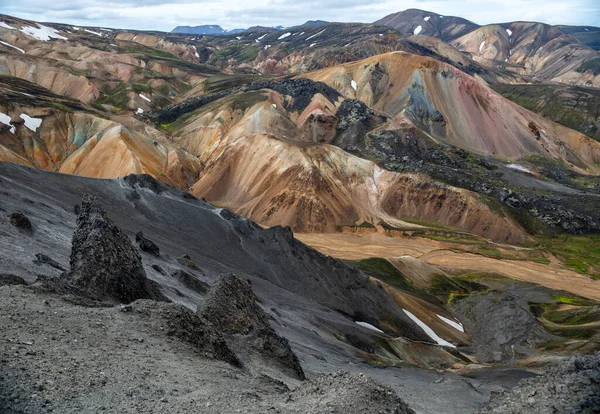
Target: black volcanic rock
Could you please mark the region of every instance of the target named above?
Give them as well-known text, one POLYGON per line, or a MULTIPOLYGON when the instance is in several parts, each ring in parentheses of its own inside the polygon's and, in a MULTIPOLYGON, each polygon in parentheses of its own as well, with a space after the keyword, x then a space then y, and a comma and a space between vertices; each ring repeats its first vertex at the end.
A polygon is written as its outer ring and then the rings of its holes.
POLYGON ((0 273, 0 286, 11 285, 26 285, 28 284, 22 277, 10 274, 2 273, 0 273))
POLYGON ((143 232, 139 231, 141 232, 136 233, 136 240, 141 250, 157 257, 160 256, 160 250, 158 246, 153 242, 145 237, 144 238, 143 232))
POLYGON ((128 303, 138 299, 164 299, 154 282, 147 279, 139 253, 133 246, 129 239, 107 216, 95 197, 85 193, 81 206, 79 215, 77 219, 77 227, 72 240, 72 248, 70 261, 71 271, 62 277, 64 283, 75 288, 78 293, 99 300, 107 300, 128 303))
POLYGON ((211 289, 202 305, 198 307, 197 313, 203 318, 209 321, 223 334, 241 336, 244 342, 264 357, 272 358, 285 367, 291 369, 299 379, 305 379, 305 375, 297 357, 291 349, 287 340, 281 337, 271 328, 267 315, 258 304, 250 283, 239 278, 232 274, 226 274, 211 289))
POLYGON ((31 232, 32 230, 32 225, 28 217, 24 214, 19 212, 14 212, 16 213, 11 213, 9 216, 10 221, 13 226, 19 229, 24 231, 31 232))

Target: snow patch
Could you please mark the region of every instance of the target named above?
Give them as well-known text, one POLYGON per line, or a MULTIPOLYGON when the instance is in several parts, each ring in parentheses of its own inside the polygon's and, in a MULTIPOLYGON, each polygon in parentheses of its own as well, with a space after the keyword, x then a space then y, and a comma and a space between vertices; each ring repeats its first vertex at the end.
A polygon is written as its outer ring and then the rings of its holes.
POLYGON ((42 119, 38 118, 34 118, 29 116, 25 114, 21 114, 20 116, 24 121, 24 125, 29 129, 34 132, 36 132, 37 128, 39 128, 42 122, 42 119))
POLYGON ((415 28, 413 33, 416 35, 420 33, 422 30, 422 26, 420 25, 418 26, 416 27, 418 28, 415 28))
POLYGON ((267 45, 265 45, 264 48, 266 50, 272 46, 269 44, 267 45))
POLYGON ((13 134, 15 134, 16 128, 15 126, 11 124, 11 117, 4 113, 0 112, 0 123, 4 124, 10 127, 10 132, 13 134))
POLYGON ((111 32, 114 30, 106 28, 101 28, 100 30, 104 31, 111 32))
POLYGON ((323 33, 326 29, 323 29, 323 30, 313 35, 312 35, 305 39, 305 40, 309 40, 313 38, 318 36, 323 33))
POLYGON ((462 324, 460 322, 456 322, 437 314, 438 315, 436 316, 449 325, 453 327, 461 332, 464 332, 464 328, 462 324))
POLYGON ((34 27, 30 26, 22 27, 20 31, 39 40, 43 41, 47 41, 51 39, 51 38, 63 40, 68 40, 65 36, 59 35, 57 30, 43 25, 39 25, 39 28, 34 27))
POLYGON ((198 58, 200 57, 197 51, 197 48, 194 46, 192 46, 192 47, 194 51, 195 56, 198 58))
POLYGON ((2 44, 6 46, 10 47, 19 51, 22 53, 24 53, 26 52, 22 49, 8 43, 3 41, 0 41, 0 44, 2 44))
POLYGON ((312 43, 308 46, 311 48, 317 44, 318 43, 312 43))
POLYGON ((140 97, 148 102, 151 102, 151 99, 150 99, 144 95, 140 93, 139 95, 140 97))
POLYGON ((357 89, 357 84, 355 80, 352 80, 351 83, 352 88, 356 91, 357 89))
POLYGON ((485 40, 483 41, 482 41, 479 47, 479 53, 481 53, 485 44, 485 40))
POLYGON ((273 108, 277 108, 276 104, 272 103, 274 104, 272 104, 273 108))
POLYGON ((355 321, 355 323, 361 326, 366 328, 380 333, 384 333, 383 331, 376 327, 366 322, 360 321, 355 321))
POLYGON ((0 27, 3 28, 12 30, 16 30, 17 29, 3 22, 0 22, 0 27))
POLYGON ((409 311, 405 309, 402 309, 408 317, 415 322, 418 326, 422 328, 425 333, 433 340, 440 345, 455 348, 457 347, 440 337, 427 325, 423 322, 417 317, 409 311))
POLYGON ((282 34, 284 35, 279 36, 277 40, 281 40, 286 38, 290 36, 291 34, 291 32, 287 32, 287 33, 282 34))
POLYGON ((531 170, 524 166, 518 164, 512 163, 507 165, 508 168, 524 172, 531 174, 533 174, 533 172, 531 170))
POLYGON ((103 36, 103 34, 99 32, 91 31, 93 30, 84 29, 84 31, 98 36, 103 36))
POLYGON ((240 36, 236 36, 237 41, 238 40, 241 40, 243 38, 240 36))
POLYGON ((424 16, 424 21, 428 21, 429 20, 431 16, 426 16, 425 18, 424 16))
POLYGON ((268 35, 266 34, 265 34, 261 36, 256 39, 257 40, 261 40, 266 36, 268 35))
POLYGON ((138 114, 142 114, 144 112, 142 108, 138 108, 136 112, 138 114))
POLYGON ((507 34, 510 36, 512 36, 512 31, 510 29, 506 29, 507 34))

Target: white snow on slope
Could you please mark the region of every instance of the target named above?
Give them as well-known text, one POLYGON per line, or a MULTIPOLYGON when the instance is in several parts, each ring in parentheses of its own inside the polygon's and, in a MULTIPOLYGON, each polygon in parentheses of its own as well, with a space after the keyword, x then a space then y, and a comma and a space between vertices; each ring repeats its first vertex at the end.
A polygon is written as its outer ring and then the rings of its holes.
POLYGON ((17 30, 14 27, 10 26, 7 24, 3 22, 0 22, 0 27, 3 28, 13 30, 17 30))
POLYGON ((508 164, 507 167, 512 169, 532 174, 532 171, 524 166, 518 164, 510 163, 512 164, 508 164))
POLYGON ((323 29, 323 30, 313 35, 312 35, 305 39, 305 40, 309 40, 313 38, 318 36, 323 33, 326 29, 323 29))
POLYGON ((265 45, 264 48, 266 50, 272 46, 269 44, 267 45, 265 45))
POLYGON ((142 114, 144 112, 142 108, 138 108, 136 112, 138 114, 142 114))
POLYGON ((413 33, 416 35, 420 33, 422 30, 422 26, 420 25, 418 26, 416 27, 418 28, 415 28, 413 33))
POLYGON ((197 48, 194 46, 191 47, 194 49, 195 55, 198 59, 200 57, 197 51, 197 48))
POLYGON ((366 328, 380 333, 384 333, 383 331, 376 327, 366 322, 360 321, 355 321, 355 323, 361 326, 366 328))
POLYGON ((237 41, 238 40, 241 40, 243 38, 240 36, 236 36, 237 41))
POLYGON ((512 31, 510 29, 506 29, 507 34, 510 36, 512 36, 512 31))
POLYGON ((0 41, 0 44, 2 44, 9 47, 13 48, 21 52, 21 53, 25 53, 26 52, 22 49, 8 43, 3 41, 0 41))
POLYGON ((151 99, 150 99, 144 95, 140 93, 139 95, 140 97, 148 102, 151 102, 151 99))
POLYGON ((483 48, 485 44, 485 40, 483 41, 482 41, 479 47, 479 53, 481 53, 483 48))
POLYGON ((291 32, 288 32, 278 37, 278 40, 281 40, 286 38, 290 36, 291 34, 291 32))
POLYGON ((104 31, 111 32, 114 30, 106 28, 101 28, 100 30, 104 31))
POLYGON ((458 322, 453 321, 438 314, 438 315, 436 316, 449 325, 453 327, 461 332, 464 332, 464 328, 462 324, 458 322))
POLYGON ((403 309, 407 316, 423 329, 424 332, 432 339, 440 345, 455 348, 457 347, 440 337, 427 325, 423 322, 417 317, 409 311, 405 309, 403 309))
POLYGON ((355 80, 352 80, 351 83, 352 88, 356 91, 357 89, 357 84, 355 80))
POLYGON ((25 114, 21 114, 20 116, 24 121, 24 125, 29 129, 34 132, 36 132, 37 128, 39 128, 42 122, 42 119, 38 118, 34 118, 29 116, 25 114))
POLYGON ((39 29, 31 26, 22 27, 20 31, 39 40, 46 41, 50 40, 52 38, 56 39, 67 40, 67 38, 61 35, 59 35, 57 30, 43 25, 39 25, 39 29))
POLYGON ((87 29, 84 29, 84 31, 98 36, 103 36, 103 34, 99 32, 92 31, 87 29))
POLYGON ((10 132, 13 134, 15 134, 16 128, 15 126, 11 124, 11 117, 4 113, 0 112, 0 123, 2 123, 10 127, 10 132))
POLYGON ((429 20, 431 16, 428 16, 424 17, 424 20, 427 21, 429 20))
POLYGON ((311 47, 311 48, 317 44, 318 43, 311 43, 309 47, 311 47))
POLYGON ((266 36, 268 35, 266 34, 265 34, 261 36, 256 39, 257 40, 261 40, 266 36))

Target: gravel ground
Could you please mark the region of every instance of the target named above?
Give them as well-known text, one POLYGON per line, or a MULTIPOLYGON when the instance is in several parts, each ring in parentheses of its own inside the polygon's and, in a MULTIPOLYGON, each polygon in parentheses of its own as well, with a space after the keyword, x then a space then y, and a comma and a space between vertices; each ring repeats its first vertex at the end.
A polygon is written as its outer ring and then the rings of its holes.
POLYGON ((543 375, 525 380, 511 390, 501 393, 493 394, 489 404, 481 410, 481 414, 498 414, 502 413, 521 414, 535 414, 576 413, 587 414, 600 413, 600 352, 592 356, 579 356, 571 358, 568 362, 561 364, 550 369, 543 375))
POLYGON ((121 306, 107 307, 84 307, 71 303, 58 295, 36 291, 30 287, 9 285, 0 287, 0 321, 5 339, 0 344, 0 412, 21 413, 134 413, 177 413, 197 411, 208 413, 240 412, 249 413, 336 413, 413 413, 391 389, 379 385, 361 374, 344 372, 320 376, 292 391, 282 382, 250 369, 239 368, 213 358, 175 335, 171 335, 161 312, 171 305, 145 300, 136 301, 125 312, 121 306))

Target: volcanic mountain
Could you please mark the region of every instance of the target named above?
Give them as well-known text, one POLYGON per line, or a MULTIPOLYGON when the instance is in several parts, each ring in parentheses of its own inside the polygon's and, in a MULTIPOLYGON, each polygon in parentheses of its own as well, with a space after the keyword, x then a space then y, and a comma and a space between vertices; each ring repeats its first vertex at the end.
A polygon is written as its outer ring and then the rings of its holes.
MULTIPOLYGON (((579 133, 557 125, 501 98, 486 86, 478 74, 475 78, 457 68, 465 66, 461 53, 431 42, 432 50, 443 50, 455 60, 440 62, 436 51, 429 51, 427 57, 404 52, 377 54, 361 61, 330 67, 298 76, 307 80, 258 82, 257 76, 225 75, 208 66, 198 65, 201 49, 180 35, 151 34, 46 26, 7 17, 4 38, 23 48, 24 54, 14 48, 4 57, 9 73, 23 78, 19 82, 4 81, 4 131, 1 136, 3 159, 45 169, 99 178, 117 177, 132 173, 147 173, 267 225, 284 224, 301 231, 334 231, 343 225, 378 225, 415 228, 420 226, 405 220, 433 221, 498 240, 523 241, 528 238, 521 224, 471 191, 472 187, 450 177, 446 186, 414 173, 432 173, 419 167, 401 171, 388 163, 402 154, 411 142, 428 151, 464 150, 479 158, 500 160, 528 169, 516 163, 536 157, 564 165, 578 175, 597 171, 600 145, 579 133), (48 40, 28 34, 34 25, 56 37, 48 40), (22 59, 32 59, 34 71, 19 72, 22 59), (38 67, 53 71, 52 82, 35 74, 38 67), (85 95, 69 81, 73 77, 89 86, 85 95), (70 57, 63 65, 56 50, 66 50, 70 57), (375 139, 388 150, 367 149, 375 139), (150 125, 128 115, 133 114, 155 122, 150 125), (67 111, 60 99, 70 99, 67 111), (30 97, 36 95, 47 97, 39 101, 30 97), (39 86, 24 82, 39 80, 39 86)), ((336 45, 351 27, 358 43, 364 38, 387 39, 375 34, 381 26, 325 24, 283 33, 247 34, 252 43, 272 42, 311 49, 309 42, 336 45)), ((280 60, 305 65, 311 58, 302 54, 280 60)), ((587 200, 577 214, 590 214, 587 200)), ((585 227, 593 226, 593 218, 585 220, 585 227)), ((430 50, 419 44, 416 51, 430 50)), ((492 195, 505 202, 501 193, 492 195)), ((381 53, 374 47, 368 54, 381 53)))
MULTIPOLYGON (((36 22, 0 15, 0 322, 8 340, 0 342, 0 405, 12 412, 150 411, 173 412, 308 412, 476 412, 495 391, 503 391, 542 367, 576 354, 598 352, 600 281, 600 144, 598 138, 598 53, 585 29, 516 22, 481 27, 467 20, 411 9, 373 24, 312 22, 288 29, 254 27, 234 35, 148 32, 36 22)), ((593 358, 571 364, 564 392, 586 402, 593 358)), ((521 387, 516 394, 533 410, 553 403, 554 385, 539 395, 521 387)))
POLYGON ((535 80, 559 82, 584 86, 600 87, 600 78, 597 69, 600 56, 594 47, 600 28, 579 28, 568 26, 552 26, 535 22, 513 22, 481 26, 461 18, 441 15, 417 9, 411 9, 387 16, 374 23, 389 26, 405 34, 433 36, 451 44, 459 51, 468 52, 473 59, 484 66, 490 68, 499 67, 535 80), (581 41, 574 34, 585 32, 581 41))

